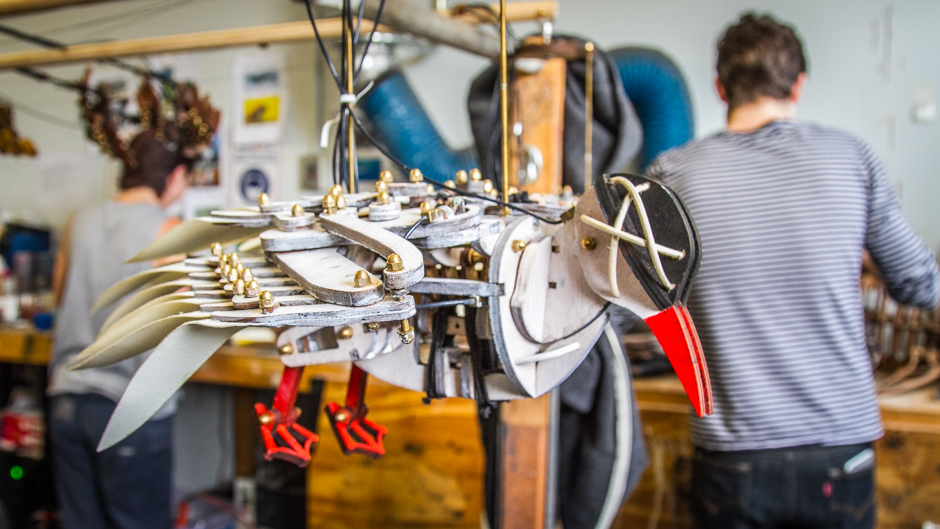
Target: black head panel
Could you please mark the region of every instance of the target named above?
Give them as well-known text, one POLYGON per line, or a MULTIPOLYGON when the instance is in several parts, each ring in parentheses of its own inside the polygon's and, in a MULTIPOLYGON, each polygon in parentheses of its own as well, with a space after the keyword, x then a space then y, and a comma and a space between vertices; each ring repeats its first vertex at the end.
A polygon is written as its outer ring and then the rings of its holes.
MULTIPOLYGON (((626 187, 611 182, 613 177, 623 177, 637 187, 648 184, 650 188, 640 194, 655 242, 659 245, 685 252, 685 256, 679 260, 662 255, 660 259, 666 278, 676 286, 669 290, 659 278, 648 250, 644 247, 620 240, 620 248, 622 254, 651 299, 660 309, 686 302, 701 259, 701 245, 693 222, 684 205, 675 193, 663 184, 645 177, 630 174, 596 176, 594 183, 596 195, 608 224, 613 224, 625 200, 631 201, 626 187)), ((636 203, 631 205, 623 225, 623 230, 646 240, 636 203)))

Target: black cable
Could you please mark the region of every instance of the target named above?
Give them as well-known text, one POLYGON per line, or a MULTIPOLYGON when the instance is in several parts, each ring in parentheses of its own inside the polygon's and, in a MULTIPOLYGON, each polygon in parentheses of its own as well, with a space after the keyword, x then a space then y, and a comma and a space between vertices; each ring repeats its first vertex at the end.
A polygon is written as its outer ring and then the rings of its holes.
MULTIPOLYGON (((8 26, 0 24, 0 32, 21 40, 42 46, 47 48, 58 49, 64 49, 69 46, 64 43, 46 38, 41 36, 30 34, 8 26)), ((171 76, 161 73, 152 71, 148 69, 139 67, 114 58, 100 59, 104 62, 139 75, 143 75, 157 80, 163 83, 172 82, 171 76)))
POLYGON ((311 1, 309 0, 305 0, 305 4, 310 22, 312 26, 319 46, 322 54, 325 59, 333 77, 341 93, 343 89, 339 76, 332 60, 326 49, 325 45, 320 35, 316 24, 316 20, 312 10, 311 1))
MULTIPOLYGON (((452 188, 441 182, 432 179, 425 175, 424 179, 435 186, 449 192, 468 197, 490 202, 530 216, 544 222, 551 224, 561 224, 565 222, 560 219, 550 219, 531 212, 523 208, 486 195, 482 195, 456 188, 452 188)), ((357 116, 353 113, 353 118, 357 127, 363 134, 384 156, 407 172, 413 169, 398 159, 388 151, 386 147, 373 136, 361 122, 357 116)))
MULTIPOLYGON (((363 64, 373 40, 376 30, 379 26, 385 5, 385 0, 380 0, 379 6, 369 38, 365 45, 361 60, 354 76, 354 85, 357 83, 362 70, 363 64)), ((362 1, 364 5, 365 0, 362 1)))
POLYGON ((17 72, 39 81, 49 83, 62 88, 73 90, 80 92, 92 92, 104 97, 104 93, 97 89, 84 86, 77 82, 53 76, 29 67, 19 67, 14 69, 17 72))
POLYGON ((409 229, 404 236, 405 239, 410 239, 413 234, 420 225, 427 221, 427 217, 422 215, 409 229))
MULTIPOLYGON (((360 0, 359 10, 355 26, 352 25, 351 16, 350 19, 350 27, 355 27, 355 31, 353 37, 353 49, 358 44, 360 33, 361 26, 364 16, 364 9, 366 0, 360 0)), ((355 56, 354 59, 354 64, 355 62, 355 56)))

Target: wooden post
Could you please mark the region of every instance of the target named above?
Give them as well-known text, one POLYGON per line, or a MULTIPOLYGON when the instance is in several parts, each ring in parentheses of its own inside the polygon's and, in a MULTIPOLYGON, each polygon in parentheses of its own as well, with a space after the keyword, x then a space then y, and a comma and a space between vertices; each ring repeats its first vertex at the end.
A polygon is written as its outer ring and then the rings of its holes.
MULTIPOLYGON (((564 58, 557 57, 545 60, 541 69, 533 73, 517 72, 518 76, 513 86, 515 107, 514 112, 514 121, 522 123, 522 132, 519 139, 523 147, 530 147, 538 150, 542 159, 542 166, 535 181, 519 179, 517 185, 519 189, 535 193, 545 193, 558 192, 562 186, 564 104, 565 106, 567 62, 564 58)), ((525 153, 519 151, 517 142, 513 142, 513 169, 512 174, 519 175, 525 160, 525 153)))
POLYGON ((503 403, 500 407, 498 457, 501 463, 499 467, 497 502, 499 502, 495 529, 551 529, 554 525, 555 474, 554 470, 555 442, 557 435, 553 435, 553 392, 534 399, 525 399, 503 403))

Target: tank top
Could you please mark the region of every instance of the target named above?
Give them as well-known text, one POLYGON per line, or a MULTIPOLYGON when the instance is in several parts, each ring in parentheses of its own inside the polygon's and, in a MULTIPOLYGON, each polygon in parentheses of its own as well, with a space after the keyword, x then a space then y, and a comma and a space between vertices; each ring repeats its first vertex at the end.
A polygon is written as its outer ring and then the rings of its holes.
MULTIPOLYGON (((89 310, 93 303, 106 289, 123 279, 150 268, 152 263, 125 263, 132 257, 154 240, 166 219, 163 209, 157 205, 148 203, 120 203, 111 201, 78 211, 72 219, 69 253, 70 257, 63 300, 56 320, 49 387, 47 391, 49 395, 96 393, 118 402, 134 374, 150 352, 104 367, 72 371, 65 367, 69 360, 93 342, 105 320, 123 300, 89 317, 89 310)), ((175 412, 175 399, 171 399, 153 418, 157 419, 165 417, 175 412)))

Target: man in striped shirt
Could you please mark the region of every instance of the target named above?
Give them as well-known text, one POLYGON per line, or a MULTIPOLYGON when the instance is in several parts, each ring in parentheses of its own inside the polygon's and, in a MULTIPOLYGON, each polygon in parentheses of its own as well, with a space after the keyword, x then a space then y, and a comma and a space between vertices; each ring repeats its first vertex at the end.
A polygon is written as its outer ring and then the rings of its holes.
POLYGON ((688 304, 703 344, 713 386, 715 415, 692 419, 692 439, 697 448, 693 466, 693 514, 698 527, 728 529, 751 527, 832 527, 871 528, 874 524, 873 441, 884 435, 866 343, 859 279, 863 250, 867 249, 881 271, 890 294, 901 303, 934 309, 940 302, 940 277, 936 259, 904 220, 884 169, 871 147, 853 135, 792 119, 807 76, 802 46, 793 29, 765 16, 746 15, 719 40, 716 87, 728 107, 727 130, 661 155, 648 172, 674 189, 690 210, 701 238, 704 258, 688 304))

